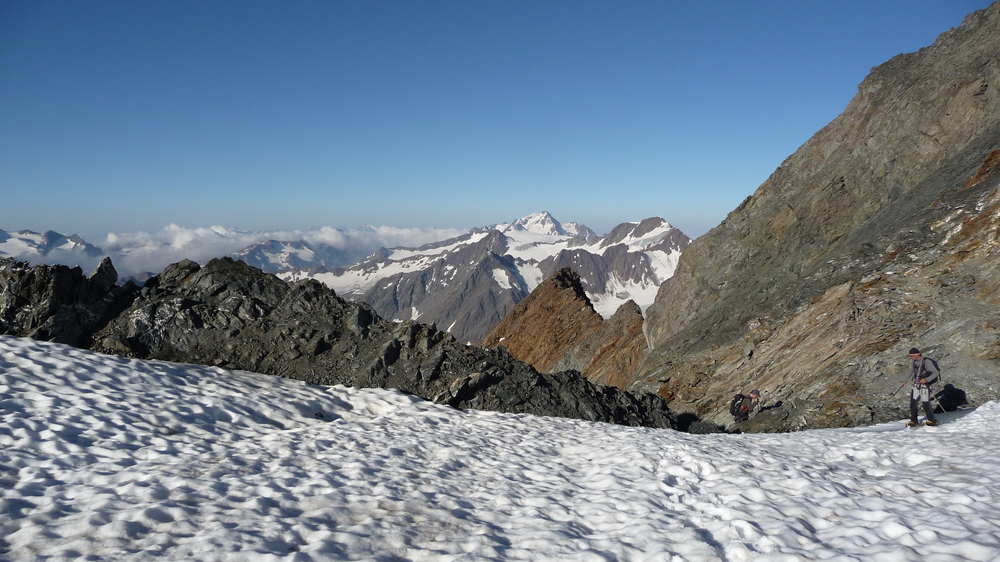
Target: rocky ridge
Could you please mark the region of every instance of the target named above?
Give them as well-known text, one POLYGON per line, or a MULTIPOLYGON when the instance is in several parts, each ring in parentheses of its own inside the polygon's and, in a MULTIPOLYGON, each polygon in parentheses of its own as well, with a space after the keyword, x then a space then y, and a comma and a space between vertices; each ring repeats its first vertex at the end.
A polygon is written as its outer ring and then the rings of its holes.
POLYGON ((85 276, 80 267, 54 266, 41 265, 32 267, 12 258, 0 258, 0 333, 78 346, 85 346, 91 334, 104 326, 125 309, 138 290, 134 283, 129 282, 117 286, 118 275, 110 260, 105 258, 89 276, 85 276))
POLYGON ((189 260, 173 264, 139 288, 132 284, 114 286, 115 273, 109 260, 89 278, 64 266, 30 266, 10 260, 0 261, 0 308, 2 333, 51 340, 123 356, 219 366, 231 370, 245 370, 297 379, 313 384, 392 388, 454 407, 565 417, 613 423, 673 428, 677 422, 658 396, 648 393, 627 393, 616 388, 592 384, 575 371, 542 374, 502 351, 464 345, 432 325, 382 320, 369 305, 347 302, 316 280, 288 283, 239 261, 225 258, 212 260, 203 267, 189 260))
POLYGON ((493 328, 481 342, 484 346, 493 348, 502 346, 516 358, 529 363, 542 372, 570 369, 582 372, 593 382, 618 386, 625 386, 635 375, 645 347, 642 337, 642 315, 638 305, 633 301, 628 301, 610 318, 605 320, 594 309, 584 290, 580 276, 571 268, 564 268, 548 279, 517 305, 507 317, 493 328))

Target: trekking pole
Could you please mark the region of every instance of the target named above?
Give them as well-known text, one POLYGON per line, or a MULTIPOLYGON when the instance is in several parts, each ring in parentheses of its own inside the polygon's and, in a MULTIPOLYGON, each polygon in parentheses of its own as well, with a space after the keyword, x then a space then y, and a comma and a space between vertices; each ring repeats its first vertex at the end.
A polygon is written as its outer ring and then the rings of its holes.
POLYGON ((930 397, 937 405, 941 410, 942 413, 946 413, 948 412, 943 405, 937 395, 938 394, 931 393, 930 397))
POLYGON ((894 392, 890 394, 891 397, 895 396, 898 391, 906 385, 906 384, 905 380, 894 392))

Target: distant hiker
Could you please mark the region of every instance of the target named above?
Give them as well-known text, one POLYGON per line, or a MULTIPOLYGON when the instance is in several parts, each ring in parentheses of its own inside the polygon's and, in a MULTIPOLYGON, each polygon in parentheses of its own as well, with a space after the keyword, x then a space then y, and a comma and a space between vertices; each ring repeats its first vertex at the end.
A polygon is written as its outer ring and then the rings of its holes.
POLYGON ((911 420, 907 423, 907 427, 918 427, 918 402, 922 403, 926 416, 925 425, 932 426, 938 425, 930 402, 931 394, 931 385, 940 379, 940 370, 936 362, 930 358, 925 358, 917 348, 911 348, 908 354, 912 361, 908 379, 900 385, 905 386, 908 381, 911 385, 910 408, 911 420))
POLYGON ((752 389, 748 395, 737 394, 731 402, 730 411, 736 422, 740 422, 747 421, 752 415, 759 405, 760 392, 756 389, 752 389))

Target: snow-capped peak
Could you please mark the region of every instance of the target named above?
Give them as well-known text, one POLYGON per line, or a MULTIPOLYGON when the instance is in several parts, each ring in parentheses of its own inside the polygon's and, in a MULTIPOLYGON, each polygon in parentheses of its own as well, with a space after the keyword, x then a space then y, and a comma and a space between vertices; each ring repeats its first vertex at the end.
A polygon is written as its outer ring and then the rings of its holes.
POLYGON ((631 248, 648 248, 658 245, 663 245, 665 249, 671 249, 682 250, 691 240, 669 223, 660 217, 652 217, 640 222, 624 223, 619 225, 610 233, 600 241, 600 247, 605 248, 619 244, 625 244, 631 248))
POLYGON ((514 230, 525 231, 537 234, 558 236, 567 234, 560 223, 547 211, 542 211, 519 219, 509 226, 509 230, 514 230))

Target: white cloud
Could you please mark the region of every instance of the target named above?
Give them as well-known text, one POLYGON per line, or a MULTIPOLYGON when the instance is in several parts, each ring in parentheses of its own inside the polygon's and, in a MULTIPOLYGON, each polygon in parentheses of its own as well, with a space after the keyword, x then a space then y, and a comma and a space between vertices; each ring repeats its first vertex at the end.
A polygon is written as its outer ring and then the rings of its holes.
POLYGON ((370 253, 381 247, 419 246, 460 235, 463 231, 453 229, 376 227, 364 227, 357 229, 339 229, 327 226, 307 231, 243 231, 220 226, 188 228, 173 224, 156 233, 109 233, 101 247, 111 256, 120 274, 129 275, 144 271, 159 272, 167 265, 187 258, 200 263, 237 252, 255 243, 267 240, 304 240, 311 244, 325 244, 344 251, 361 255, 370 253))
POLYGON ((185 259, 202 262, 238 251, 258 241, 269 239, 268 233, 256 233, 239 231, 218 226, 206 228, 187 228, 172 224, 155 233, 140 232, 119 234, 109 233, 102 247, 111 257, 120 273, 129 274, 145 271, 160 272, 166 265, 185 259))
MULTIPOLYGON (((201 263, 238 252, 251 245, 266 240, 290 241, 303 240, 314 246, 327 245, 342 251, 349 255, 365 256, 383 247, 416 247, 461 235, 464 231, 454 229, 377 227, 367 226, 354 229, 340 229, 327 226, 305 231, 297 230, 247 231, 215 225, 208 227, 190 228, 171 223, 158 232, 108 233, 103 241, 89 241, 110 256, 120 275, 128 276, 146 272, 158 273, 169 264, 188 259, 201 263)), ((0 256, 7 255, 33 263, 60 264, 83 267, 88 273, 94 269, 103 257, 92 257, 73 251, 54 249, 46 253, 40 252, 37 246, 13 237, 0 246, 0 256)))

